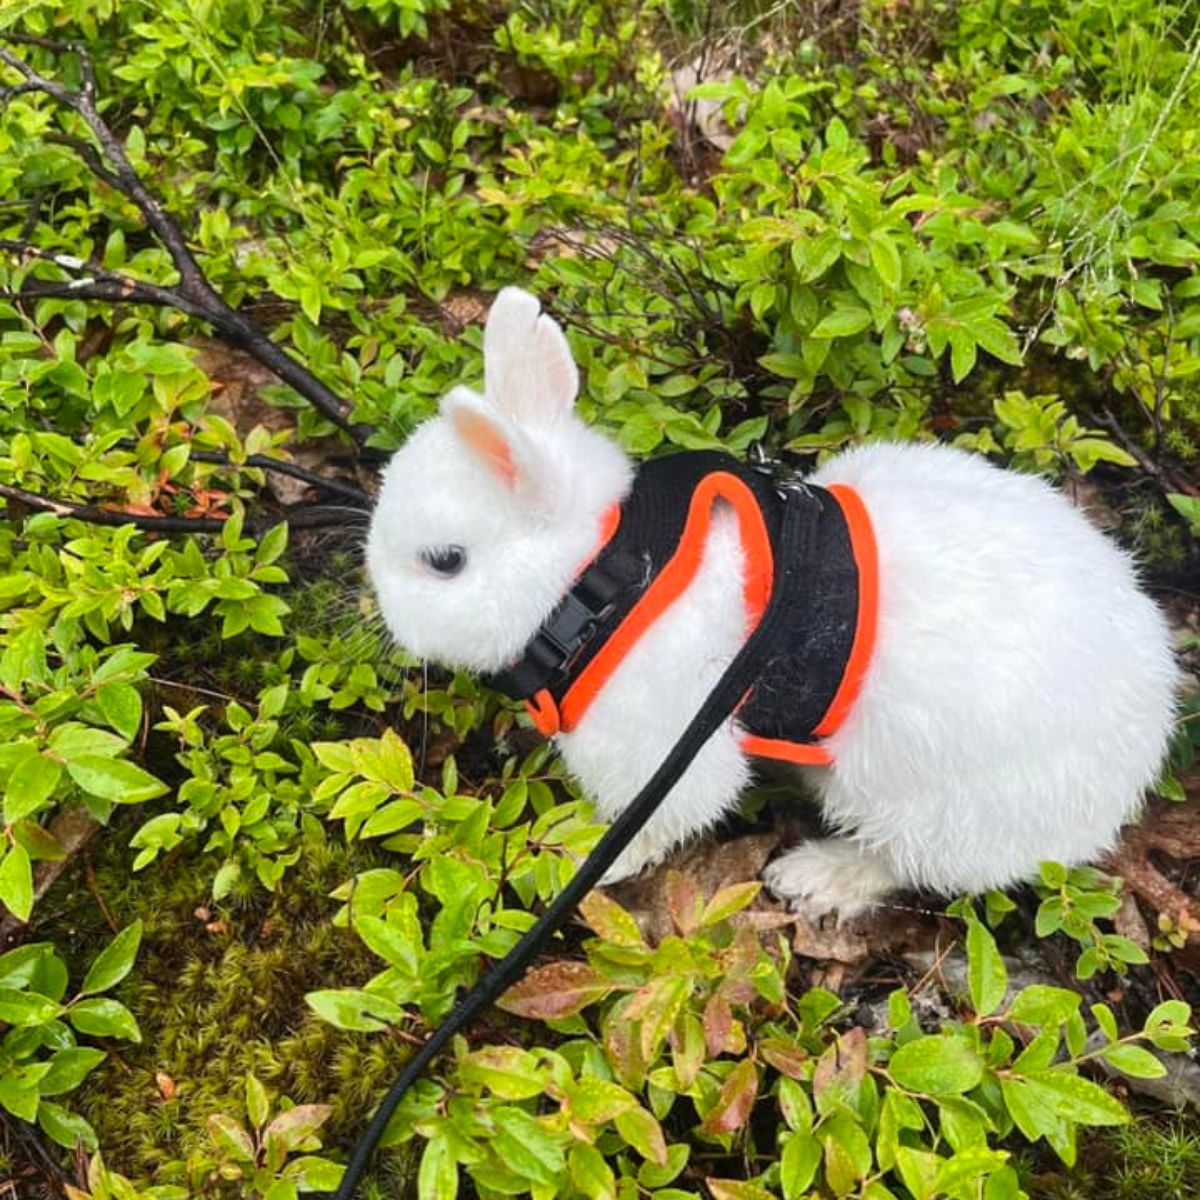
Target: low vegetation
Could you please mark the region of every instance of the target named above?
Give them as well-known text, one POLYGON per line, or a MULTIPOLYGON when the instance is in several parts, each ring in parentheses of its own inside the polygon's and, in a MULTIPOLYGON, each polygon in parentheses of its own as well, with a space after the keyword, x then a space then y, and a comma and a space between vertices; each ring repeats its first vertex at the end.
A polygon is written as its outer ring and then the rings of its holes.
MULTIPOLYGON (((676 448, 764 449, 802 465, 867 438, 943 439, 1062 481, 1132 549, 1179 626, 1182 665, 1195 667, 1200 421, 1200 20, 1186 0, 738 0, 534 0, 512 7, 481 0, 11 0, 0 9, 0 783, 0 1192, 113 1200, 281 1200, 334 1188, 347 1152, 398 1065, 473 980, 512 945, 600 835, 587 805, 518 712, 470 678, 434 673, 390 647, 361 575, 360 540, 378 466, 452 384, 478 380, 480 321, 492 292, 513 281, 536 291, 566 327, 585 376, 583 413, 641 457, 676 448), (247 317, 293 357, 290 369, 239 329, 247 317)), ((1189 865, 1200 845, 1175 832, 1141 886, 1052 863, 1019 895, 961 898, 923 923, 928 970, 896 943, 868 954, 806 953, 794 925, 748 883, 664 872, 650 916, 627 896, 594 892, 553 952, 420 1084, 394 1118, 365 1195, 556 1200, 1018 1199, 1169 1200, 1200 1191, 1195 1122, 1130 1095, 1187 1067, 1192 1001, 1200 997, 1189 865)), ((1187 805, 1200 707, 1187 699, 1159 794, 1187 805)), ((770 827, 771 787, 749 797, 746 827, 770 827)))

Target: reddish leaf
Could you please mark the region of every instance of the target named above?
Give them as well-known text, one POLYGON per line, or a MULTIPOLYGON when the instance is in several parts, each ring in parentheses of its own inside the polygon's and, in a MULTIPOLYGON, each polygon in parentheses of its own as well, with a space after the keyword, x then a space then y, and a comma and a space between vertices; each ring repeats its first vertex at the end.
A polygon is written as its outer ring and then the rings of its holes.
POLYGON ((642 1055, 640 1038, 634 1036, 637 1026, 625 1017, 624 1010, 625 1006, 624 1002, 616 1007, 606 1020, 603 1031, 605 1054, 622 1084, 633 1089, 640 1089, 645 1077, 647 1063, 642 1055))
POLYGON ((310 1139, 329 1117, 332 1110, 331 1105, 321 1104, 297 1105, 276 1117, 267 1127, 263 1136, 264 1143, 277 1142, 288 1152, 305 1147, 305 1143, 310 1139))
POLYGON ((709 1177, 704 1180, 714 1200, 775 1200, 773 1193, 754 1183, 746 1181, 726 1180, 709 1177))
POLYGON ((743 1128, 748 1121, 757 1094, 759 1081, 756 1065, 748 1059, 739 1063, 726 1079, 716 1105, 706 1116, 701 1126, 701 1131, 707 1134, 733 1133, 743 1128))
POLYGON ((498 1001, 498 1007, 522 1017, 544 1020, 560 1019, 573 1015, 610 992, 613 988, 589 964, 575 961, 559 961, 531 971, 498 1001))
POLYGON ((758 1042, 758 1051, 763 1059, 782 1074, 792 1079, 803 1082, 809 1078, 812 1062, 811 1056, 796 1044, 783 1039, 771 1038, 758 1042))
POLYGON ((699 926, 700 916, 702 909, 702 898, 693 878, 678 871, 672 871, 668 874, 666 886, 666 903, 668 912, 677 931, 685 937, 695 932, 699 926))
POLYGON ((725 1049, 733 1024, 733 1015, 728 1001, 720 990, 711 996, 704 1010, 703 1021, 706 1046, 709 1057, 716 1057, 725 1049))
POLYGON ((833 1105, 829 1102, 837 1098, 848 1099, 848 1094, 853 1094, 865 1075, 868 1064, 868 1049, 865 1031, 860 1027, 855 1027, 841 1037, 821 1055, 812 1077, 813 1095, 820 1111, 829 1111, 833 1105))

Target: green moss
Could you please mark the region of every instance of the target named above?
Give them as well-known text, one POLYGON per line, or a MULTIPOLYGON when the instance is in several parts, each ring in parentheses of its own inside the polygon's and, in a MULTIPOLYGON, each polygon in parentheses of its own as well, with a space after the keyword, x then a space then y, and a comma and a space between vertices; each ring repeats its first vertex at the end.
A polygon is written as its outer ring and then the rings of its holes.
MULTIPOLYGON (((218 1111, 242 1117, 245 1077, 254 1072, 275 1098, 286 1095, 297 1103, 331 1103, 334 1109, 323 1135, 326 1148, 349 1148, 382 1090, 389 1084, 404 1053, 394 1040, 345 1033, 315 1018, 303 1000, 309 990, 364 982, 381 964, 354 935, 330 924, 336 906, 327 893, 356 872, 376 864, 371 848, 309 837, 300 861, 272 896, 256 886, 219 907, 207 901, 215 863, 200 856, 173 859, 134 877, 119 837, 107 839, 95 868, 95 890, 120 925, 140 917, 147 926, 136 970, 117 995, 138 1016, 143 1044, 117 1048, 74 1097, 76 1107, 95 1125, 109 1165, 134 1179, 182 1182, 187 1159, 211 1148, 204 1122, 218 1111)), ((63 880, 49 904, 63 909, 56 928, 71 928, 79 959, 109 934, 91 890, 79 876, 63 880)), ((407 1177, 407 1157, 402 1151, 386 1160, 380 1177, 395 1183, 407 1177)))
POLYGON ((1032 1200, 1185 1200, 1200 1194, 1200 1133, 1193 1123, 1179 1117, 1166 1119, 1143 1118, 1130 1125, 1093 1134, 1080 1147, 1078 1166, 1069 1172, 1058 1166, 1032 1175, 1025 1184, 1032 1200))

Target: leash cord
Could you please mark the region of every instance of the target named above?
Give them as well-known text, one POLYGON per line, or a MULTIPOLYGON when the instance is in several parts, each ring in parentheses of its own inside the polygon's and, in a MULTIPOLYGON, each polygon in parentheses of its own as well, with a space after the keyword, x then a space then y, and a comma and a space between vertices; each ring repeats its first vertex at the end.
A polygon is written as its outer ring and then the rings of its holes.
POLYGON ((376 1110, 368 1126, 359 1139, 333 1200, 351 1200, 391 1117, 403 1097, 447 1043, 515 983, 519 981, 544 945, 565 923, 582 898, 591 891, 677 783, 699 751, 732 714, 761 671, 764 645, 769 651, 790 606, 783 599, 807 588, 812 572, 805 570, 813 550, 819 507, 801 487, 787 487, 780 535, 781 567, 777 565, 771 598, 761 619, 651 779, 612 824, 573 877, 508 954, 469 990, 448 1016, 406 1064, 376 1110))

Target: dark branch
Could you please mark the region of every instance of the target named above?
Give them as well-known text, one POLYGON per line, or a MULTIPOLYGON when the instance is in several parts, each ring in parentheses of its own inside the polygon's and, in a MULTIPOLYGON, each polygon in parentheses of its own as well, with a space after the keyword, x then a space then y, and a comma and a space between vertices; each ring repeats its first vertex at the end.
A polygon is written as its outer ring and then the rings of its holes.
POLYGON ((59 281, 33 280, 16 292, 0 292, 5 298, 20 299, 35 298, 98 299, 116 303, 124 301, 172 307, 195 316, 204 316, 203 312, 173 290, 112 271, 97 264, 83 261, 73 256, 47 251, 13 239, 0 238, 0 250, 51 263, 63 270, 84 273, 71 280, 59 281))
MULTIPOLYGON (((189 450, 189 460, 235 469, 247 467, 273 472, 295 478, 312 486, 345 497, 365 512, 371 511, 374 503, 372 497, 355 485, 320 475, 285 459, 281 459, 262 454, 252 454, 237 463, 225 452, 217 450, 206 450, 192 446, 189 450)), ((118 449, 135 450, 138 444, 134 438, 121 438, 114 444, 118 449)), ((86 439, 75 438, 77 444, 86 445, 86 439)))
MULTIPOLYGON (((18 515, 24 509, 53 513, 60 517, 80 520, 90 524, 111 527, 133 525, 144 531, 170 534, 220 533, 226 522, 226 518, 206 517, 175 517, 138 514, 48 498, 11 485, 0 483, 0 496, 8 502, 7 507, 10 516, 18 515)), ((246 522, 247 533, 258 534, 283 520, 293 529, 306 529, 365 523, 370 515, 366 511, 340 506, 306 506, 284 512, 277 520, 270 517, 254 517, 246 522)))
POLYGON ((228 343, 248 353, 306 399, 320 413, 362 445, 373 431, 350 423, 350 406, 313 374, 224 301, 209 282, 186 243, 183 234, 157 198, 146 187, 128 159, 123 141, 109 128, 97 109, 94 67, 84 47, 5 33, 0 39, 11 44, 31 44, 78 55, 84 83, 78 92, 39 74, 26 61, 0 45, 0 60, 23 77, 24 83, 0 91, 0 100, 16 93, 41 93, 81 116, 99 145, 99 151, 77 138, 55 135, 55 140, 74 149, 99 178, 126 197, 139 209, 149 229, 169 254, 181 279, 177 287, 167 288, 100 271, 84 263, 72 267, 50 255, 10 243, 2 248, 50 259, 69 271, 87 270, 86 282, 55 284, 38 281, 27 293, 112 301, 123 300, 169 306, 209 323, 228 343))
POLYGON ((259 454, 249 455, 242 463, 235 463, 221 452, 192 449, 189 456, 192 460, 232 467, 252 467, 285 475, 304 482, 313 487, 337 494, 355 502, 365 513, 370 510, 373 502, 369 496, 358 487, 338 480, 325 477, 287 461, 275 459, 259 454))

